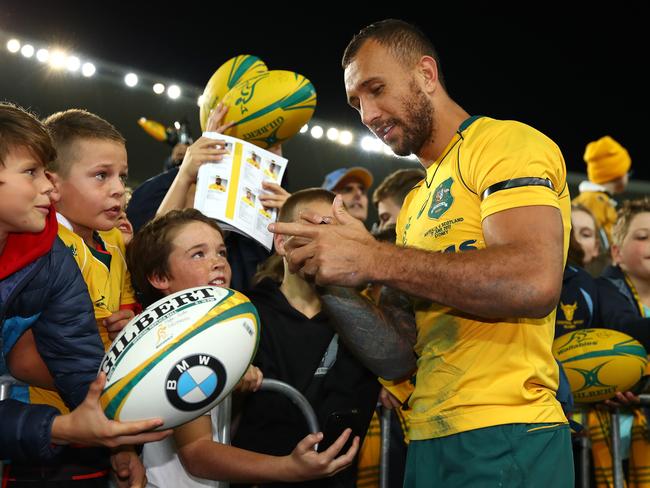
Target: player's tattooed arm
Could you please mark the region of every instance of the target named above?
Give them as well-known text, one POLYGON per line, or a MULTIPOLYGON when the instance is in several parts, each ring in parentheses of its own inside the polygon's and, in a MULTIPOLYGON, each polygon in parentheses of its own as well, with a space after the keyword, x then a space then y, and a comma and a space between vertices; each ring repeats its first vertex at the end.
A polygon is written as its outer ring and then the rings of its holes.
POLYGON ((329 286, 321 289, 321 297, 324 309, 334 323, 339 335, 354 355, 366 365, 372 372, 385 379, 399 379, 405 377, 416 369, 416 357, 414 350, 416 331, 415 319, 409 298, 399 291, 384 287, 381 295, 379 307, 375 305, 353 289, 329 286))

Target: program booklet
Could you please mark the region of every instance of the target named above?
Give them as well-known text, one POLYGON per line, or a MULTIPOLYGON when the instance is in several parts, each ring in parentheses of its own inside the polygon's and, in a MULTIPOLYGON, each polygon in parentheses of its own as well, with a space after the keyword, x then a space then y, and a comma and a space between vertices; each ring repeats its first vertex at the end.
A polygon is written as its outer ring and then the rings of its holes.
POLYGON ((225 141, 225 147, 228 152, 221 161, 203 164, 198 171, 197 184, 194 203, 194 207, 206 215, 218 220, 224 230, 234 231, 254 239, 270 251, 273 243, 273 234, 267 230, 267 226, 276 220, 278 210, 264 208, 259 200, 259 195, 265 191, 262 186, 263 180, 281 184, 288 160, 245 141, 213 132, 206 132, 202 136, 225 141))

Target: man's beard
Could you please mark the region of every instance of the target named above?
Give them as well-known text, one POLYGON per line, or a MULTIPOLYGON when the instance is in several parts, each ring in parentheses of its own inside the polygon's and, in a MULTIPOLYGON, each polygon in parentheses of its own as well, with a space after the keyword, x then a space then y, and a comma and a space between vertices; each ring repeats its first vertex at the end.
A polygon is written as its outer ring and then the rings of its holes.
POLYGON ((410 87, 411 94, 408 98, 404 98, 402 102, 404 110, 405 116, 404 120, 395 119, 394 123, 402 128, 402 139, 396 142, 396 147, 390 146, 394 153, 400 156, 408 156, 412 154, 418 154, 427 141, 433 138, 434 132, 434 122, 433 120, 434 108, 430 100, 425 94, 417 85, 414 80, 411 80, 410 87))

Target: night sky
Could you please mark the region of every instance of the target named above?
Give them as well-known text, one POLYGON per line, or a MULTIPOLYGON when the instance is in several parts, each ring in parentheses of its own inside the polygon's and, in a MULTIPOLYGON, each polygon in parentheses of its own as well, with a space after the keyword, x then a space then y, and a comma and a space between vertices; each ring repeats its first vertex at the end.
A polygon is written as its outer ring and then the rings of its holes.
POLYGON ((468 113, 524 121, 552 137, 562 148, 569 170, 585 172, 582 156, 586 143, 608 133, 626 147, 633 157, 634 178, 650 180, 647 145, 641 143, 648 84, 641 73, 649 64, 646 43, 648 25, 641 6, 624 6, 619 2, 610 10, 585 4, 583 14, 569 14, 544 2, 544 10, 527 13, 457 3, 457 8, 427 14, 403 1, 397 10, 367 9, 366 15, 348 13, 348 7, 312 3, 303 13, 276 3, 273 14, 251 4, 235 2, 221 10, 207 2, 180 2, 173 8, 122 6, 120 2, 83 2, 0 2, 0 28, 47 42, 67 44, 83 54, 173 78, 202 87, 220 63, 237 54, 251 53, 262 58, 270 69, 289 69, 309 77, 318 92, 317 118, 362 130, 357 114, 346 105, 340 62, 342 51, 353 34, 372 21, 394 16, 417 24, 429 35, 438 50, 449 93, 468 113))

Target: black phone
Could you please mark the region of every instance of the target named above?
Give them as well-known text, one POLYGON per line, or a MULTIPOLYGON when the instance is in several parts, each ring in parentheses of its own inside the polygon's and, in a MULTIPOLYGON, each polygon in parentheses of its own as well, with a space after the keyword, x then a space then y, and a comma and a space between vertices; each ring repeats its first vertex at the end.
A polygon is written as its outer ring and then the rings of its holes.
POLYGON ((349 409, 347 410, 341 410, 330 413, 326 420, 323 430, 323 438, 318 447, 318 451, 321 452, 329 448, 347 428, 351 428, 352 432, 342 449, 339 451, 339 455, 346 453, 351 446, 355 436, 360 436, 359 417, 359 411, 356 409, 349 409))

